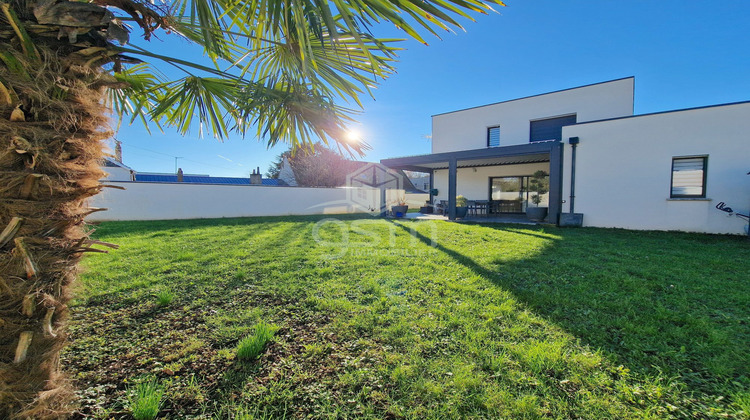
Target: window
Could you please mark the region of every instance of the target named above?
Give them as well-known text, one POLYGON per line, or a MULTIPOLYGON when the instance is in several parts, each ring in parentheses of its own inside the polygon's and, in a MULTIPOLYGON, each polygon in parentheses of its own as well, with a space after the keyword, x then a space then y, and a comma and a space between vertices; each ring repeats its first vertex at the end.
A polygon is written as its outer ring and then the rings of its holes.
POLYGON ((496 147, 500 146, 500 126, 496 126, 492 127, 487 127, 487 147, 496 147))
POLYGON ((533 121, 530 122, 530 142, 554 140, 561 141, 562 139, 562 128, 563 126, 576 124, 577 120, 576 114, 552 118, 533 121))
POLYGON ((676 157, 672 159, 671 191, 670 198, 706 198, 706 172, 707 156, 700 156, 698 157, 676 157))

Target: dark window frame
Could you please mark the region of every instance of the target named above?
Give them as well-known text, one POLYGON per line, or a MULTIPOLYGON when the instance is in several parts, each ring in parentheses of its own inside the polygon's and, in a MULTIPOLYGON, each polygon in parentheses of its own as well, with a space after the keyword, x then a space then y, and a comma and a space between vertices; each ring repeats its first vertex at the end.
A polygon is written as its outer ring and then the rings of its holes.
POLYGON ((493 147, 500 147, 500 138, 501 132, 500 125, 496 125, 492 126, 488 126, 487 129, 486 143, 488 148, 493 147), (490 136, 491 130, 496 128, 498 131, 498 144, 496 145, 491 145, 490 142, 490 136))
POLYGON ((669 188, 670 198, 706 198, 707 186, 707 169, 708 155, 694 155, 690 156, 673 156, 671 162, 670 183, 669 188), (680 160, 682 159, 702 159, 703 161, 702 191, 700 195, 694 194, 673 194, 674 184, 674 165, 676 160, 680 160))
MULTIPOLYGON (((533 140, 533 130, 532 126, 534 122, 535 123, 544 121, 560 119, 574 117, 575 121, 572 125, 577 124, 577 113, 575 112, 573 113, 560 115, 529 120, 529 143, 535 143, 547 141, 562 141, 562 134, 560 139, 545 139, 533 140)), ((564 125, 560 128, 567 126, 570 125, 564 125)))
MULTIPOLYGON (((531 192, 528 187, 530 178, 532 178, 533 174, 531 175, 508 175, 488 176, 488 202, 491 206, 493 201, 492 196, 492 185, 493 179, 504 178, 521 178, 521 189, 519 192, 523 194, 523 201, 527 208, 531 199, 531 192)), ((524 214, 524 212, 509 212, 508 214, 524 214)), ((547 179, 549 180, 549 175, 547 175, 547 179)))

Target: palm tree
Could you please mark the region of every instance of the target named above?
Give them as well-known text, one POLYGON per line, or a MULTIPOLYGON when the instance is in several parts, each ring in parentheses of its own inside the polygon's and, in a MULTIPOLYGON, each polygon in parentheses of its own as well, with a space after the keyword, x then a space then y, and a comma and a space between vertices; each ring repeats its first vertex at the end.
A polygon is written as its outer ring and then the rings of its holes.
POLYGON ((65 415, 70 393, 59 372, 58 354, 66 339, 65 320, 71 286, 81 254, 102 251, 93 246, 115 246, 88 239, 83 219, 99 209, 87 208, 85 200, 108 186, 99 184, 103 141, 112 135, 109 110, 120 117, 174 127, 181 133, 197 128, 221 139, 232 133, 255 134, 270 145, 287 141, 293 148, 330 140, 352 152, 361 152, 361 146, 345 142, 343 133, 354 112, 337 104, 341 102, 360 105, 359 97, 392 72, 396 40, 375 38, 370 32, 377 24, 390 21, 416 40, 424 42, 420 34, 460 27, 456 20, 473 12, 487 13, 500 0, 236 0, 177 0, 156 4, 143 0, 0 0, 0 418, 44 418, 65 415), (155 54, 147 42, 128 43, 131 31, 138 31, 145 41, 160 35, 179 37, 204 48, 206 63, 155 54), (180 74, 169 79, 155 69, 159 62, 180 74))

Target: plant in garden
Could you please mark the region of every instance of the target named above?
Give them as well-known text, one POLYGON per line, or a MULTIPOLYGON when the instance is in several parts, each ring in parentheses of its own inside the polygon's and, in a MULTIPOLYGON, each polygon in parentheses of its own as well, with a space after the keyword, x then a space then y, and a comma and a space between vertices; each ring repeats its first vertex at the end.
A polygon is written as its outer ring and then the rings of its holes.
POLYGON ((129 389, 128 401, 130 412, 135 420, 151 420, 156 418, 161 407, 164 394, 164 387, 154 378, 137 384, 134 389, 129 389))
POLYGON ((548 178, 549 174, 543 170, 539 170, 532 175, 529 180, 529 190, 532 194, 530 198, 533 203, 537 206, 542 202, 542 196, 549 191, 549 180, 548 178))
POLYGON ((157 305, 161 307, 163 307, 167 306, 173 302, 175 295, 171 291, 167 290, 159 290, 156 295, 157 301, 157 305))
POLYGON ((174 127, 181 133, 205 128, 216 138, 253 132, 270 146, 283 141, 297 148, 321 140, 358 153, 365 145, 348 143, 344 134, 353 112, 336 104, 342 100, 360 105, 359 96, 392 73, 396 50, 391 40, 374 38, 370 33, 375 22, 390 21, 418 41, 422 30, 432 33, 458 25, 455 16, 469 17, 468 12, 487 13, 499 0, 434 0, 404 3, 393 0, 340 1, 218 0, 177 0, 163 3, 134 0, 94 0, 90 2, 59 0, 0 0, 0 293, 2 328, 0 336, 0 418, 39 418, 65 415, 70 394, 60 374, 58 353, 66 341, 65 319, 78 261, 84 252, 102 252, 93 246, 113 246, 89 240, 82 221, 89 214, 103 209, 88 208, 85 201, 105 187, 99 183, 104 140, 110 137, 109 110, 122 117, 174 127), (147 42, 158 31, 202 47, 206 62, 161 55, 139 44, 127 46, 131 30, 138 30, 147 42), (169 79, 153 66, 159 63, 170 66, 169 79))
POLYGON ((237 358, 240 360, 253 360, 257 358, 264 349, 266 345, 273 337, 277 329, 275 326, 261 322, 256 325, 253 334, 241 339, 237 346, 237 358))

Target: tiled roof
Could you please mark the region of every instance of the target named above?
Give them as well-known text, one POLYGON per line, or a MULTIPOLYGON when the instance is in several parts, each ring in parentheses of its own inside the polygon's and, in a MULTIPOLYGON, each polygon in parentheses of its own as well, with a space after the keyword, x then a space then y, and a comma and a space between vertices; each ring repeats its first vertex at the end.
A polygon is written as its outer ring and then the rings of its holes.
MULTIPOLYGON (((239 185, 250 185, 250 178, 219 177, 203 176, 184 175, 182 183, 210 184, 239 185)), ((175 183, 178 183, 177 175, 167 174, 143 174, 135 173, 135 182, 175 183)), ((269 179, 266 178, 262 179, 262 186, 286 186, 284 182, 277 179, 269 179)))
POLYGON ((118 167, 127 169, 131 169, 126 165, 110 157, 104 157, 103 166, 106 167, 118 167))

